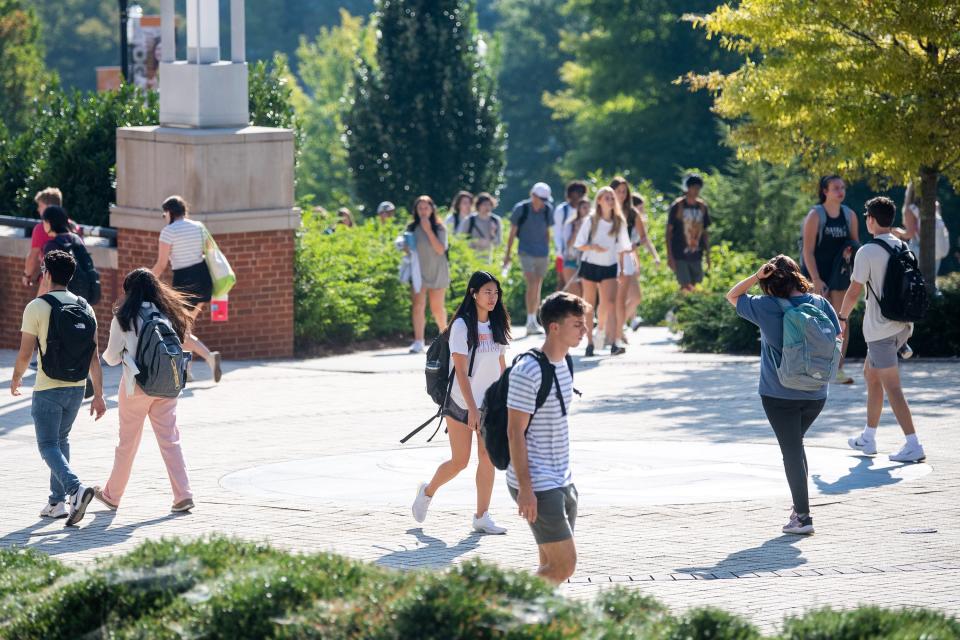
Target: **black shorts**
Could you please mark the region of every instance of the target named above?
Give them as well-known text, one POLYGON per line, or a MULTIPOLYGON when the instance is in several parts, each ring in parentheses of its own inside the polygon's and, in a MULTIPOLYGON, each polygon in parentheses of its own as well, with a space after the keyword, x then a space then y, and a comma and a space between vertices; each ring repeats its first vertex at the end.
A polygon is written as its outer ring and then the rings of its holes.
POLYGON ((580 263, 579 275, 582 279, 597 283, 610 279, 616 279, 618 271, 618 265, 614 264, 609 266, 599 266, 585 261, 580 263))
POLYGON ((464 424, 468 424, 468 410, 461 407, 449 397, 448 397, 443 408, 442 415, 451 417, 453 419, 464 424))
POLYGON ((192 307, 211 300, 213 283, 206 262, 200 262, 193 265, 173 271, 173 288, 186 295, 188 304, 192 307))

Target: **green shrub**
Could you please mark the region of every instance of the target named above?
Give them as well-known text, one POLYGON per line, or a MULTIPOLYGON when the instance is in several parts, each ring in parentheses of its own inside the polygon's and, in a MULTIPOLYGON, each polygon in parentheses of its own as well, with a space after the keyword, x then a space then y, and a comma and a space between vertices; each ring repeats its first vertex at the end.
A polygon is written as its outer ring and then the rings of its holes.
MULTIPOLYGON (((126 555, 99 561, 87 570, 72 573, 60 563, 34 551, 0 550, 0 638, 19 639, 92 637, 122 639, 179 640, 183 638, 371 640, 446 639, 572 640, 584 638, 611 640, 753 640, 761 637, 754 627, 738 617, 716 609, 697 609, 673 618, 659 602, 639 592, 617 589, 599 594, 592 604, 566 600, 551 586, 528 573, 503 570, 474 560, 442 572, 397 572, 330 554, 295 554, 254 543, 213 537, 189 542, 172 539, 144 543, 126 555)), ((785 639, 928 638, 935 640, 960 637, 960 623, 941 614, 925 610, 891 611, 870 608, 847 612, 819 611, 786 622, 785 639)))
POLYGON ((787 619, 782 636, 785 640, 859 640, 868 638, 872 640, 904 640, 921 638, 925 640, 954 640, 960 637, 960 624, 957 620, 929 610, 917 609, 887 610, 874 607, 866 607, 849 611, 836 611, 826 609, 810 612, 800 618, 787 619))

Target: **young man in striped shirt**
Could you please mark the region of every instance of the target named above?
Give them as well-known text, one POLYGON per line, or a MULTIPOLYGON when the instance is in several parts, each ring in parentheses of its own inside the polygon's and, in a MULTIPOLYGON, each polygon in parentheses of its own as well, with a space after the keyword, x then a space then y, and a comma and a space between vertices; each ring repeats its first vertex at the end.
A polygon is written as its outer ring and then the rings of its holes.
POLYGON ((569 440, 567 410, 571 403, 573 387, 572 373, 566 362, 569 350, 579 344, 586 333, 585 315, 589 307, 584 300, 567 292, 557 292, 547 297, 539 309, 540 320, 547 336, 541 350, 553 367, 550 391, 543 405, 537 408, 536 401, 543 377, 540 364, 533 356, 520 359, 510 372, 507 402, 508 414, 508 435, 511 462, 507 470, 507 482, 510 493, 518 505, 520 515, 529 523, 539 550, 539 576, 556 584, 562 583, 573 574, 576 564, 576 550, 573 538, 578 496, 569 467, 569 440))

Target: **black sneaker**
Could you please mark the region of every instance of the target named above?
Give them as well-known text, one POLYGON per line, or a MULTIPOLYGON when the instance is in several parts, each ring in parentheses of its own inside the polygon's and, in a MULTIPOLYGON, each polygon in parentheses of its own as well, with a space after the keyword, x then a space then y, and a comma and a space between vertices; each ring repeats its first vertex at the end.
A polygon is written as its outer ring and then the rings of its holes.
POLYGON ((812 517, 808 514, 804 516, 799 516, 793 513, 789 522, 782 529, 783 533, 789 534, 806 535, 814 534, 814 529, 812 517))
POLYGON ((612 345, 610 348, 610 354, 616 356, 614 355, 619 355, 624 354, 626 350, 625 347, 620 346, 616 345, 612 345))
POLYGON ((80 485, 75 493, 67 497, 67 503, 69 510, 69 516, 66 521, 65 526, 73 526, 83 518, 87 507, 93 498, 95 493, 93 488, 80 485))
POLYGON ((592 344, 588 344, 586 348, 585 355, 585 357, 590 357, 594 356, 594 345, 592 344))

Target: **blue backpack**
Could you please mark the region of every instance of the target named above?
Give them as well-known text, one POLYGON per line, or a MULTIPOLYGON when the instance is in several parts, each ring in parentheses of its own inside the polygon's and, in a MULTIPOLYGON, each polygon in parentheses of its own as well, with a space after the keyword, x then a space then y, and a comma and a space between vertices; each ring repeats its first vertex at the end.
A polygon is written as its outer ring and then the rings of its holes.
POLYGON ((809 303, 795 305, 788 300, 776 297, 777 301, 784 313, 783 320, 783 340, 781 361, 777 366, 777 373, 781 384, 787 388, 805 391, 817 391, 832 380, 836 375, 840 362, 842 341, 831 319, 819 306, 809 303))

